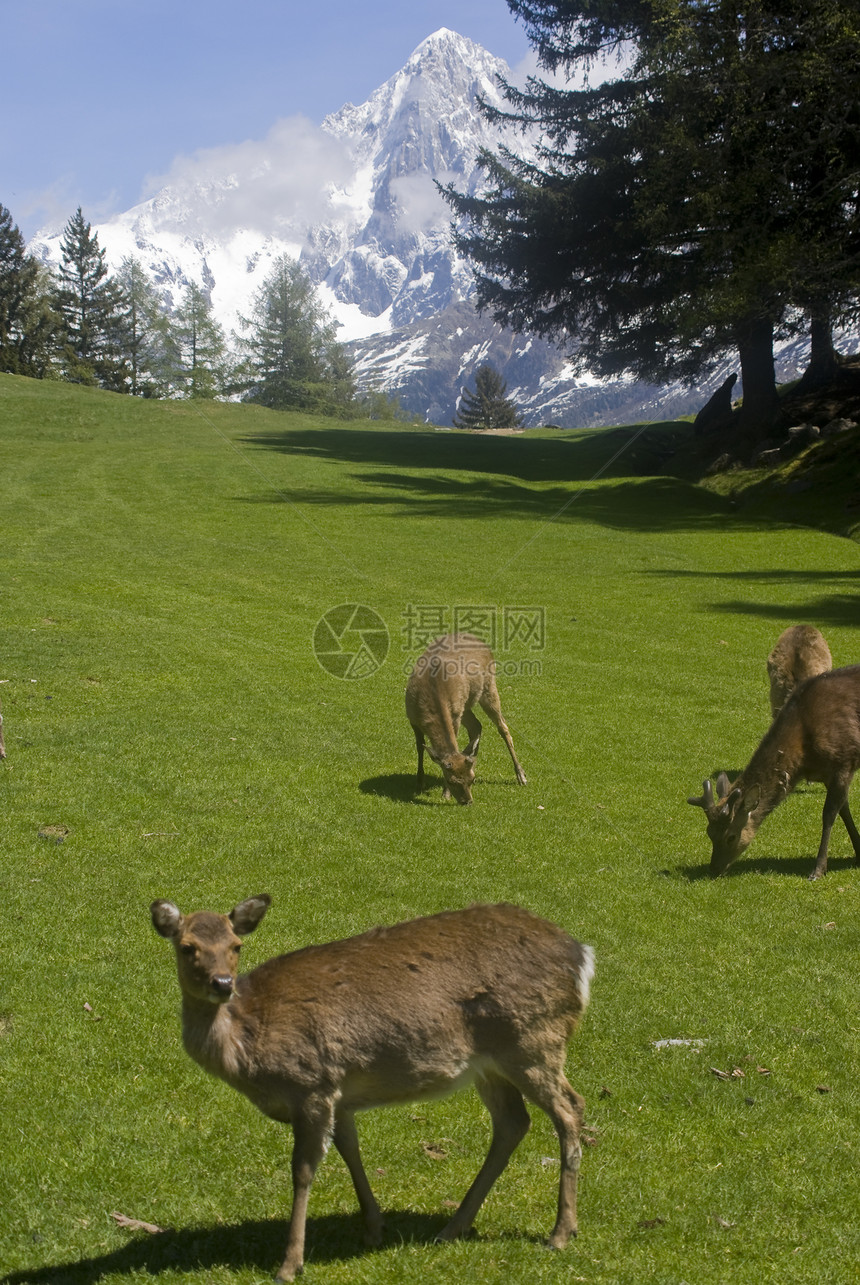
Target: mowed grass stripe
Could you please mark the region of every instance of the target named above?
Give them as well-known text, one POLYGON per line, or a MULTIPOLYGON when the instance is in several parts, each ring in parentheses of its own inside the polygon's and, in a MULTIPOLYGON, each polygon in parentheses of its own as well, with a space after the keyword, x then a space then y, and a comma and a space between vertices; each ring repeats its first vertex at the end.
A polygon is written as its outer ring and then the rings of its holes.
POLYGON ((365 1161, 391 1230, 382 1252, 365 1254, 351 1185, 336 1154, 323 1164, 312 1193, 306 1277, 322 1281, 440 1279, 638 1281, 840 1281, 858 1249, 855 1222, 858 1053, 854 970, 859 879, 844 830, 834 829, 830 875, 815 888, 806 883, 820 834, 821 787, 803 787, 774 813, 728 879, 710 882, 702 814, 685 803, 707 773, 744 766, 769 720, 765 656, 784 625, 806 620, 823 629, 838 665, 859 660, 856 603, 858 545, 772 515, 761 521, 679 478, 625 476, 625 455, 591 482, 618 444, 612 433, 531 433, 509 439, 289 416, 243 406, 144 403, 89 390, 1 377, 0 693, 9 759, 0 768, 0 874, 4 895, 0 997, 0 1165, 5 1193, 0 1263, 14 1280, 244 1282, 264 1280, 280 1260, 289 1189, 290 1135, 196 1068, 181 1050, 173 971, 147 917, 153 897, 226 910, 249 893, 269 891, 274 907, 246 948, 245 967, 286 949, 473 900, 509 899, 554 919, 597 950, 592 1006, 571 1048, 569 1079, 586 1098, 593 1141, 583 1158, 579 1242, 558 1256, 539 1246, 553 1215, 555 1137, 541 1115, 480 1214, 476 1241, 445 1247, 431 1242, 476 1172, 487 1143, 487 1120, 475 1095, 368 1115, 359 1121, 365 1161), (441 784, 414 798, 415 743, 402 710, 406 672, 420 649, 407 609, 471 606, 543 608, 546 647, 496 649, 512 666, 499 681, 503 709, 530 784, 518 788, 502 739, 485 727, 473 809, 441 804, 441 784), (386 621, 392 644, 385 664, 362 682, 337 681, 316 664, 311 637, 321 615, 343 602, 364 602, 386 621), (163 1239, 122 1231, 108 1217, 113 1209, 176 1230, 163 1239), (69 827, 62 844, 38 837, 46 825, 69 827), (704 1040, 658 1050, 656 1040, 704 1040))

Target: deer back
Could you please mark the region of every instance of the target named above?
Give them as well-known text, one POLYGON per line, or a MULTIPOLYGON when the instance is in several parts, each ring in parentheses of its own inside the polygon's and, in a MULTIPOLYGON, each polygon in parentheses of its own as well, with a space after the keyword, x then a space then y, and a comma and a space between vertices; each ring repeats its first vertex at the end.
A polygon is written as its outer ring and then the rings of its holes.
POLYGON ((776 717, 793 691, 805 680, 818 674, 832 669, 832 659, 828 644, 818 629, 808 625, 795 625, 784 630, 768 657, 767 666, 770 683, 770 698, 773 717, 776 717))
POLYGON ((227 916, 189 916, 175 941, 183 995, 183 1034, 188 1052, 209 1070, 224 1077, 274 1118, 291 1119, 295 1100, 326 1088, 350 1110, 444 1093, 470 1080, 481 1060, 502 1061, 524 1045, 557 1048, 566 1041, 587 1004, 593 967, 592 952, 559 928, 521 908, 502 904, 447 912, 275 957, 237 978, 236 928, 227 916), (224 949, 209 956, 211 1000, 201 999, 203 986, 186 984, 182 962, 197 926, 214 929, 219 919, 224 949), (225 976, 232 976, 232 990, 225 1000, 225 976), (222 1065, 211 1053, 223 1049, 222 1065))
POLYGON ((422 729, 436 749, 456 750, 456 733, 464 712, 478 702, 490 683, 494 683, 494 660, 490 648, 473 634, 452 634, 436 639, 417 660, 408 681, 406 691, 406 712, 410 722, 422 729))

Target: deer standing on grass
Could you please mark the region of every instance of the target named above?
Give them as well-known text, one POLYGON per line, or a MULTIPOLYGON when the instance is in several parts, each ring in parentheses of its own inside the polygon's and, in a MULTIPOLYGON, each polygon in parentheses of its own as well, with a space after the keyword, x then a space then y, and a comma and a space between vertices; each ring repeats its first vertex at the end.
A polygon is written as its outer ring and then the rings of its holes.
POLYGON ((506 744, 513 762, 518 782, 524 786, 528 781, 516 756, 510 732, 502 714, 495 678, 495 662, 490 648, 474 635, 463 633, 443 636, 435 640, 417 660, 406 688, 406 713, 415 735, 418 758, 417 784, 419 792, 424 789, 423 757, 426 737, 428 754, 442 769, 444 780, 443 799, 449 799, 452 792, 460 804, 472 804, 471 788, 475 778, 475 764, 483 727, 472 710, 476 703, 489 715, 506 744), (465 724, 470 738, 464 752, 459 749, 458 737, 461 721, 465 724))
POLYGON ((712 842, 711 875, 718 876, 748 847, 762 822, 803 779, 826 785, 820 845, 810 881, 825 876, 830 833, 837 816, 842 817, 860 864, 860 836, 848 807, 848 791, 860 763, 860 664, 819 674, 797 688, 772 723, 741 776, 731 784, 724 772, 717 778, 717 799, 711 781, 706 779, 702 798, 689 798, 688 803, 704 808, 708 820, 707 833, 712 842))
POLYGON ((171 901, 154 901, 150 909, 155 929, 174 944, 182 999, 182 1035, 186 1052, 206 1069, 244 1094, 267 1116, 293 1126, 293 1202, 285 1259, 275 1279, 290 1282, 302 1269, 309 1188, 318 1165, 332 1140, 350 1172, 371 1245, 381 1241, 382 1217, 362 1165, 354 1117, 356 1110, 441 1096, 474 1083, 492 1118, 492 1139, 488 1155, 468 1193, 438 1238, 447 1241, 467 1234, 482 1203, 530 1125, 525 1096, 550 1116, 560 1141, 561 1165, 557 1219, 548 1244, 560 1250, 577 1231, 576 1194, 584 1103, 563 1075, 567 1041, 588 1003, 594 953, 553 924, 513 905, 478 905, 372 930, 354 938, 305 948, 269 960, 246 975, 237 976, 241 938, 256 929, 271 901, 263 894, 244 901, 226 915, 202 911, 184 916, 171 901))
POLYGON ((788 628, 781 634, 767 660, 767 669, 770 686, 770 700, 773 719, 777 716, 793 690, 808 678, 832 669, 832 658, 827 642, 818 629, 808 625, 796 625, 788 628))

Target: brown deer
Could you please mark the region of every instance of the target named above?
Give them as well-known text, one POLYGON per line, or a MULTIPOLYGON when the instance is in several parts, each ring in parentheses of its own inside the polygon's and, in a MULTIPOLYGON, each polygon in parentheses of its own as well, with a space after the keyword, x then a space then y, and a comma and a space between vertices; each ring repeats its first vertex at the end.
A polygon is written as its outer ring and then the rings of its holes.
POLYGON ((809 678, 832 669, 832 658, 827 642, 818 629, 808 625, 794 625, 786 629, 780 636, 767 659, 767 669, 770 686, 770 700, 773 719, 777 716, 793 690, 802 682, 809 678))
POLYGON ((594 953, 555 925, 513 905, 473 905, 272 958, 249 973, 237 977, 241 938, 257 928, 271 901, 262 894, 243 901, 227 915, 203 911, 184 916, 173 903, 159 899, 150 906, 154 928, 174 943, 182 1001, 182 1032, 185 1051, 205 1069, 243 1093, 267 1116, 293 1126, 293 1201, 285 1259, 275 1279, 289 1282, 302 1270, 309 1188, 331 1140, 344 1159, 355 1187, 370 1244, 381 1242, 382 1216, 361 1163, 354 1113, 367 1108, 442 1096, 474 1082, 492 1118, 492 1140, 486 1160, 458 1209, 438 1236, 445 1241, 467 1234, 482 1203, 530 1125, 524 1096, 547 1112, 560 1139, 561 1165, 557 1219, 548 1244, 560 1250, 577 1231, 576 1194, 584 1103, 563 1072, 567 1041, 588 1003, 594 953))
POLYGON ((472 710, 476 702, 487 713, 507 745, 519 784, 526 785, 527 778, 516 756, 510 732, 502 714, 495 678, 495 662, 490 648, 474 635, 464 633, 443 636, 435 640, 418 659, 408 681, 405 697, 407 717, 414 731, 418 757, 417 783, 419 792, 424 789, 423 756, 426 736, 428 754, 442 769, 444 780, 443 799, 449 799, 452 792, 460 804, 471 804, 476 760, 483 727, 472 710), (465 724, 470 738, 464 751, 459 750, 458 737, 461 721, 465 724))
POLYGON ((744 771, 732 784, 723 772, 716 780, 718 799, 710 780, 705 780, 703 797, 687 801, 706 810, 707 832, 712 842, 711 875, 718 876, 749 846, 762 822, 803 779, 826 785, 821 838, 816 861, 809 878, 814 881, 826 874, 829 837, 837 816, 842 817, 860 864, 860 838, 848 806, 848 790, 860 763, 860 664, 813 676, 795 690, 769 728, 744 771))

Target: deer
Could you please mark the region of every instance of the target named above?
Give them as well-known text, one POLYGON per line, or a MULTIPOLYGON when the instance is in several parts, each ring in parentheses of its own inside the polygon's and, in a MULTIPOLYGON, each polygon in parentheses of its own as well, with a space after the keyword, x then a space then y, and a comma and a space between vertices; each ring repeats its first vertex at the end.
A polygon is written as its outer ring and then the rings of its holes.
POLYGON ((453 793, 459 804, 471 805, 476 760, 483 727, 472 709, 476 703, 488 714, 508 748, 519 784, 526 785, 527 779, 516 755, 509 729, 503 717, 495 677, 495 661, 490 647, 471 633, 459 633, 438 637, 417 660, 408 681, 405 696, 407 717, 414 731, 418 758, 417 787, 419 794, 425 787, 423 759, 426 737, 428 755, 442 770, 444 780, 443 799, 448 801, 453 793), (459 749, 458 736, 461 722, 465 724, 470 739, 464 751, 459 749))
POLYGON ((293 1125, 292 1204, 285 1258, 274 1279, 291 1282, 302 1269, 309 1193, 315 1172, 332 1141, 353 1179, 369 1245, 381 1243, 384 1221, 362 1165, 354 1116, 363 1109, 445 1096, 473 1082, 491 1117, 492 1137, 487 1157, 463 1200, 437 1239, 447 1241, 467 1235, 486 1196, 531 1125, 524 1098, 547 1112, 559 1138, 561 1161, 557 1216, 548 1246, 561 1250, 577 1232, 576 1200, 584 1103, 563 1074, 567 1044, 589 1001, 594 953, 562 929, 518 906, 478 904, 371 930, 351 938, 302 948, 270 959, 246 974, 237 974, 242 939, 256 929, 272 902, 266 893, 247 898, 226 914, 204 911, 183 915, 173 902, 157 899, 150 908, 155 931, 173 943, 182 1000, 182 1038, 186 1052, 208 1072, 224 1080, 273 1120, 293 1125))
POLYGON ((831 653, 825 638, 817 628, 807 625, 795 625, 789 627, 782 633, 768 656, 767 666, 770 688, 770 701, 773 719, 777 716, 793 690, 806 679, 832 669, 833 665, 831 653))
POLYGON ((769 727, 746 768, 733 783, 721 772, 716 781, 717 797, 710 779, 703 782, 703 797, 687 799, 690 804, 704 808, 707 819, 707 832, 712 844, 710 875, 719 877, 747 849, 765 818, 804 780, 823 783, 826 788, 820 843, 815 864, 808 878, 814 881, 826 875, 830 833, 838 815, 843 819, 857 860, 860 864, 860 835, 849 810, 848 795, 851 782, 860 764, 860 664, 815 675, 798 686, 769 727))

